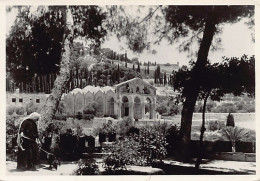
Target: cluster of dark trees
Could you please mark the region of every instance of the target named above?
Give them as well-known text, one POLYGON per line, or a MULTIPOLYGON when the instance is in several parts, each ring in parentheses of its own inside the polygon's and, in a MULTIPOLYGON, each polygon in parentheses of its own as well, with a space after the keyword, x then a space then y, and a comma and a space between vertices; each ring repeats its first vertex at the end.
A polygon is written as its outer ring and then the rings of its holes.
POLYGON ((171 85, 172 87, 174 80, 174 74, 167 75, 166 72, 162 72, 160 66, 161 65, 157 65, 157 67, 154 72, 154 83, 158 85, 158 84, 161 85, 165 86, 166 85, 171 85))
POLYGON ((18 88, 19 88, 19 92, 24 93, 36 93, 43 92, 47 94, 49 94, 54 85, 54 82, 57 76, 57 74, 53 73, 49 73, 51 74, 39 75, 35 74, 35 76, 31 77, 30 80, 19 82, 14 82, 10 77, 6 78, 6 91, 13 92, 18 88))
POLYGON ((158 64, 156 62, 152 62, 148 61, 149 62, 144 62, 143 65, 146 66, 150 66, 148 65, 152 66, 156 66, 158 64))

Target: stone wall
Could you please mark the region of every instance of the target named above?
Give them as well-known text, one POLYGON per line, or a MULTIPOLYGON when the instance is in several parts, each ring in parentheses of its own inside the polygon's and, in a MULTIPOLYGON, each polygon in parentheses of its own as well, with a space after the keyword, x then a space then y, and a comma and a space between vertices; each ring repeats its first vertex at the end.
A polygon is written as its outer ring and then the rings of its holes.
POLYGON ((6 101, 7 105, 13 105, 22 106, 30 102, 33 102, 37 104, 41 104, 44 103, 49 95, 48 94, 36 93, 21 93, 17 92, 11 93, 7 92, 6 95, 6 101))

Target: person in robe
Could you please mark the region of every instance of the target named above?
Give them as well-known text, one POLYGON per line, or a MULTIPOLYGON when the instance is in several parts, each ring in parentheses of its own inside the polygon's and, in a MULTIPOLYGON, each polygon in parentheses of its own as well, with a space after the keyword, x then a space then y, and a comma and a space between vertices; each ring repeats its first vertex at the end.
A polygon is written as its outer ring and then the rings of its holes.
POLYGON ((26 118, 21 122, 19 127, 17 139, 18 150, 17 159, 17 169, 20 170, 31 170, 35 172, 38 159, 37 160, 38 152, 38 144, 40 143, 38 139, 38 135, 37 122, 40 118, 39 114, 35 112, 33 112, 26 118))

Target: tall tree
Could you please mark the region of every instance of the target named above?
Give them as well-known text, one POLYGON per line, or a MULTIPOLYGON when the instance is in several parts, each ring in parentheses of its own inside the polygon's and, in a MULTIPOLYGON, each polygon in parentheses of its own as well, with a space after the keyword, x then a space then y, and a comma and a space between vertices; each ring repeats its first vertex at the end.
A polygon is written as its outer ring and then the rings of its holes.
MULTIPOLYGON (((106 17, 97 6, 39 6, 36 12, 30 12, 30 7, 20 6, 19 9, 17 18, 15 24, 12 28, 10 33, 7 38, 7 50, 9 46, 17 51, 11 52, 13 51, 7 52, 7 58, 8 70, 15 72, 18 71, 19 67, 29 67, 29 70, 34 70, 36 62, 42 60, 42 64, 46 64, 47 67, 54 63, 54 66, 58 67, 58 73, 51 92, 41 112, 42 117, 39 125, 40 133, 44 132, 49 124, 52 123, 53 117, 57 109, 61 96, 67 85, 70 73, 69 66, 71 59, 71 53, 74 38, 81 36, 87 40, 91 39, 98 44, 102 39, 106 32, 101 26, 102 20, 106 17), (53 33, 58 33, 50 40, 54 42, 44 44, 46 43, 38 43, 46 37, 41 34, 43 30, 47 36, 48 32, 53 33), (52 53, 56 55, 56 63, 48 59, 48 55, 52 55, 52 53), (31 51, 34 50, 33 59, 28 60, 28 51, 31 51), (22 63, 16 62, 12 63, 11 60, 13 60, 21 54, 20 61, 22 63), (39 54, 44 54, 42 59, 37 58, 39 54), (54 49, 54 44, 59 44, 58 48, 54 49), (20 43, 11 44, 11 42, 16 42, 18 39, 20 43), (28 50, 27 52, 22 43, 28 46, 26 47, 28 50)), ((42 66, 36 66, 41 70, 42 66)))
MULTIPOLYGON (((207 63, 205 70, 203 74, 204 78, 202 82, 199 94, 199 99, 203 100, 202 122, 200 140, 200 146, 201 150, 198 158, 196 164, 196 168, 199 168, 200 162, 203 155, 202 146, 203 148, 203 135, 206 129, 205 126, 205 118, 206 106, 208 98, 214 101, 219 101, 225 94, 232 93, 235 95, 240 95, 243 93, 253 96, 255 95, 255 61, 254 56, 251 57, 243 56, 240 58, 225 58, 222 64, 212 64, 207 63)), ((186 84, 190 84, 190 81, 193 69, 190 71, 181 69, 175 73, 174 79, 174 88, 182 92, 182 97, 187 97, 189 93, 185 91, 186 84)))
POLYGON ((148 15, 143 18, 139 17, 133 20, 133 18, 126 16, 125 9, 124 7, 112 6, 109 10, 111 16, 117 15, 118 17, 108 22, 108 27, 116 31, 118 36, 126 36, 128 45, 129 48, 136 52, 141 52, 145 49, 150 47, 151 43, 147 37, 148 33, 146 23, 150 23, 155 22, 154 26, 150 26, 152 30, 158 38, 155 43, 159 43, 162 39, 166 38, 171 44, 177 41, 182 42, 179 47, 181 51, 189 51, 194 42, 198 42, 199 48, 197 54, 197 59, 191 75, 190 83, 185 86, 185 91, 189 92, 188 96, 185 98, 181 115, 181 127, 180 131, 184 147, 186 147, 190 140, 191 134, 192 117, 196 101, 199 94, 201 83, 207 62, 210 48, 215 49, 219 41, 219 39, 215 35, 221 33, 221 28, 223 24, 230 23, 234 23, 239 21, 245 17, 250 19, 249 26, 254 25, 254 6, 234 6, 157 6, 150 7, 148 15), (158 12, 159 8, 162 10, 158 12))
POLYGON ((138 62, 137 72, 140 73, 140 63, 138 62))

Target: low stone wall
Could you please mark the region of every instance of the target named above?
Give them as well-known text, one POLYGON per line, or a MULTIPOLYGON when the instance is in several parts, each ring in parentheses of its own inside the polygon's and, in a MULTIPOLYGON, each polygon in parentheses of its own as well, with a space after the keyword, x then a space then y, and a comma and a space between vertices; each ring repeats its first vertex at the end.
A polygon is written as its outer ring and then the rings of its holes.
POLYGON ((237 161, 246 162, 254 162, 256 161, 256 157, 255 153, 249 153, 233 152, 235 153, 231 152, 223 152, 221 153, 215 153, 213 156, 214 159, 221 160, 237 161))

